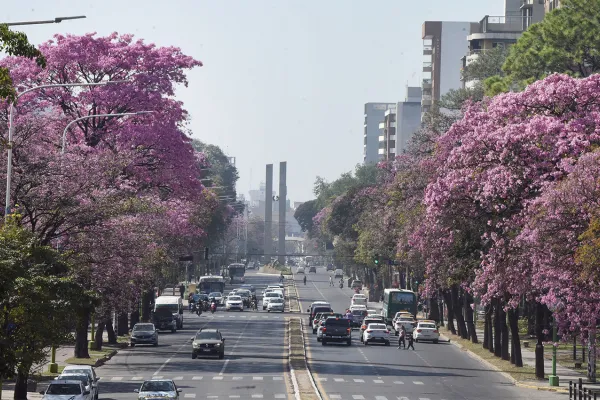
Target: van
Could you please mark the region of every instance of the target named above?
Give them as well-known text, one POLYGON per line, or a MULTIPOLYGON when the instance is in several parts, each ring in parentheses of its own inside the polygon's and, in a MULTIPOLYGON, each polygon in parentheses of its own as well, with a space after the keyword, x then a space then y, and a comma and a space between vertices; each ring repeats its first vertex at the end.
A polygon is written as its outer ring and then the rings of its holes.
POLYGON ((172 313, 173 317, 176 322, 176 329, 183 329, 183 302, 180 296, 159 296, 156 300, 154 310, 155 313, 168 309, 172 313))
POLYGON ((367 306, 367 297, 361 294, 356 294, 352 297, 351 302, 351 306, 361 305, 362 306, 367 306))
POLYGON ((343 278, 343 270, 338 268, 338 269, 335 270, 334 275, 335 278, 343 278))
POLYGON ((309 308, 306 311, 310 313, 309 318, 309 326, 312 326, 312 323, 314 318, 316 314, 322 312, 326 312, 328 313, 333 312, 330 303, 322 301, 316 301, 318 302, 313 302, 309 308))

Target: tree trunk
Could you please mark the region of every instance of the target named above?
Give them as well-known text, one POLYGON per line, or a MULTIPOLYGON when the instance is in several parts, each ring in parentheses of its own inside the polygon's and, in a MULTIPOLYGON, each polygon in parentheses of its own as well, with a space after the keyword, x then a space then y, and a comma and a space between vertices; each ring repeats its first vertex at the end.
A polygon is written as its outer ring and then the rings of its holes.
POLYGON ((587 377, 590 382, 596 383, 596 342, 595 344, 596 338, 596 330, 592 328, 589 335, 588 346, 588 368, 587 377))
POLYGON ((474 318, 474 311, 471 306, 474 302, 473 295, 465 291, 464 293, 465 309, 465 313, 466 321, 470 339, 471 339, 472 343, 478 344, 478 340, 475 323, 474 318))
POLYGON ((437 300, 438 308, 440 315, 440 326, 444 327, 444 315, 443 298, 441 290, 438 290, 437 300))
POLYGON ((444 301, 446 305, 447 315, 447 321, 448 328, 451 332, 452 334, 456 335, 457 333, 453 323, 454 315, 450 293, 447 289, 442 292, 443 293, 444 301))
POLYGON ((148 291, 144 291, 142 294, 142 305, 141 309, 142 313, 142 322, 150 322, 150 305, 152 298, 153 300, 153 295, 152 293, 148 291))
POLYGON ((98 323, 94 337, 95 347, 96 350, 102 350, 103 338, 104 329, 106 324, 106 319, 102 318, 98 323))
POLYGON ((437 323, 439 326, 440 319, 440 312, 439 312, 437 296, 432 296, 429 301, 430 306, 430 310, 429 319, 436 321, 436 325, 437 323))
POLYGON ((510 344, 509 333, 507 324, 506 319, 506 313, 504 310, 502 302, 499 300, 500 317, 501 337, 501 356, 503 360, 510 361, 510 355, 509 348, 510 344))
POLYGON ((490 331, 488 323, 488 319, 489 305, 486 305, 484 309, 485 310, 484 319, 484 327, 483 348, 485 349, 489 349, 490 347, 490 341, 489 339, 490 335, 490 331))
POLYGON ((27 383, 29 376, 29 371, 31 367, 31 362, 28 367, 22 365, 18 370, 15 383, 14 390, 14 395, 13 400, 27 400, 27 383))
POLYGON ((535 365, 536 377, 539 379, 544 379, 544 360, 543 355, 544 351, 543 342, 543 334, 542 321, 544 313, 542 304, 537 303, 536 308, 536 326, 535 324, 537 340, 535 351, 535 365))
POLYGON ((493 317, 493 312, 494 308, 493 303, 487 305, 486 308, 485 323, 487 327, 488 331, 488 349, 491 353, 495 353, 494 348, 495 350, 494 344, 493 317))
POLYGON ((501 330, 502 332, 501 325, 501 316, 500 303, 499 299, 495 298, 494 301, 494 355, 501 358, 502 352, 502 343, 501 339, 502 337, 501 330))
POLYGON ((91 310, 87 308, 82 308, 78 313, 77 318, 76 333, 74 351, 74 357, 79 358, 90 358, 88 348, 88 330, 91 310))
POLYGON ((462 310, 461 300, 458 286, 456 284, 451 286, 451 294, 452 304, 454 311, 454 315, 456 319, 457 323, 458 332, 461 338, 468 339, 468 335, 465 322, 463 315, 462 310))
POLYGON ((136 304, 135 307, 134 311, 131 313, 130 320, 130 329, 134 329, 133 328, 140 320, 139 305, 136 304))
POLYGON ((530 335, 536 335, 535 324, 536 307, 535 302, 529 301, 525 303, 525 310, 528 310, 527 311, 525 316, 527 320, 527 334, 530 335))
POLYGON ((127 335, 129 330, 128 325, 128 314, 124 312, 118 315, 117 324, 117 334, 118 336, 122 336, 127 335))
POLYGON ((522 367, 523 365, 521 348, 518 324, 519 316, 519 309, 518 308, 514 309, 509 309, 508 313, 508 317, 510 325, 512 340, 511 362, 518 367, 522 367))
POLYGON ((110 315, 106 322, 106 327, 108 338, 108 343, 111 344, 117 344, 117 336, 113 327, 112 318, 110 315))

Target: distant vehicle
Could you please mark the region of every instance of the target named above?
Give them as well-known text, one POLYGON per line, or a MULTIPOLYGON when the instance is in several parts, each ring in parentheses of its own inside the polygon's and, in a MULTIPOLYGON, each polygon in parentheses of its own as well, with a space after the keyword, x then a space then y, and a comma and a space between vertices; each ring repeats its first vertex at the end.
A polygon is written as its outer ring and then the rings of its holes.
POLYGON ((307 256, 304 258, 304 262, 305 262, 307 266, 309 266, 313 265, 314 261, 313 260, 313 256, 307 256))
POLYGON ((296 274, 305 274, 305 267, 301 266, 298 266, 296 270, 296 274))
POLYGON ((86 390, 84 384, 78 380, 55 380, 53 380, 45 391, 38 392, 43 395, 43 400, 62 400, 66 399, 73 400, 92 400, 90 391, 86 390))
POLYGON ((225 288, 225 284, 223 276, 201 276, 198 283, 197 288, 198 293, 204 293, 208 294, 214 292, 218 292, 223 293, 225 288))
POLYGON ((158 331, 152 323, 138 323, 133 326, 130 338, 130 346, 135 348, 135 345, 144 344, 151 344, 154 346, 158 346, 158 331))
POLYGON ((365 295, 359 294, 355 294, 352 298, 351 302, 351 306, 360 305, 367 307, 367 299, 365 295))
POLYGON ((218 355, 219 360, 224 358, 224 348, 225 340, 222 336, 220 331, 216 329, 200 329, 192 339, 192 359, 196 359, 200 355, 218 355))
POLYGON ((417 314, 417 298, 415 293, 409 290, 395 289, 384 289, 383 299, 382 314, 385 318, 387 324, 391 325, 393 319, 397 312, 403 311, 410 312, 413 316, 417 314))
POLYGON ((171 329, 173 333, 177 329, 183 329, 183 303, 180 296, 159 296, 155 301, 154 314, 161 318, 159 322, 154 321, 155 326, 159 329, 171 329), (166 314, 161 312, 164 310, 168 310, 172 315, 173 319, 175 322, 175 326, 173 327, 171 322, 167 321, 166 314))
POLYGON ((138 393, 138 400, 152 399, 156 399, 158 398, 166 400, 179 400, 179 393, 183 390, 177 388, 173 380, 167 379, 153 379, 144 382, 139 389, 134 389, 134 392, 138 393))
POLYGON ((335 278, 343 278, 343 270, 338 268, 338 269, 335 270, 334 275, 335 278))
POLYGON ((396 336, 398 336, 402 326, 403 326, 406 332, 409 333, 413 333, 414 329, 416 325, 416 322, 412 316, 406 315, 400 315, 399 317, 395 319, 394 323, 394 327, 396 336))
POLYGON ((326 270, 329 271, 333 271, 335 268, 333 264, 329 264, 326 266, 326 270))
POLYGON ((244 282, 244 278, 245 272, 246 269, 245 264, 237 263, 233 263, 228 266, 229 276, 231 279, 232 284, 234 281, 244 282))
POLYGON ((274 291, 272 292, 266 293, 263 298, 263 302, 262 307, 263 310, 266 310, 269 303, 272 299, 274 299, 279 298, 283 300, 283 296, 281 293, 275 292, 274 291))
POLYGON ((219 305, 222 304, 223 300, 223 294, 220 292, 212 292, 208 294, 209 300, 211 303, 213 299, 214 300, 218 306, 219 305))
POLYGON ((309 326, 313 327, 312 326, 313 320, 314 319, 316 314, 319 313, 330 313, 334 311, 331 307, 330 303, 322 301, 315 301, 317 302, 313 302, 307 310, 308 313, 310 313, 309 318, 309 326))
POLYGON ((363 340, 363 334, 364 332, 367 328, 368 324, 375 323, 380 323, 385 324, 383 317, 378 317, 368 316, 364 318, 364 319, 360 329, 360 337, 361 343, 363 340))
POLYGON ((316 273, 317 271, 316 272, 316 267, 314 266, 310 266, 309 269, 309 273, 316 273))
MULTIPOLYGON (((83 373, 87 374, 90 378, 92 383, 97 386, 98 382, 100 379, 96 374, 95 370, 92 366, 88 365, 66 365, 61 373, 66 374, 76 374, 83 373)), ((96 394, 97 397, 97 391, 96 394)))
POLYGON ((360 280, 356 279, 352 281, 351 285, 351 289, 359 288, 357 289, 362 290, 363 286, 362 282, 360 280))
POLYGON ((250 290, 251 293, 255 293, 256 290, 254 286, 249 284, 243 284, 239 286, 241 287, 239 288, 243 289, 250 290))

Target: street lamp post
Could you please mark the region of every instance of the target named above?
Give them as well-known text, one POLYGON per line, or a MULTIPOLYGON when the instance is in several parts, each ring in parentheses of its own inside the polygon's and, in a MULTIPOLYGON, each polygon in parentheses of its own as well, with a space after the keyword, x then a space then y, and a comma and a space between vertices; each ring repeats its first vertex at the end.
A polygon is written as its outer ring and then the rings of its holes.
MULTIPOLYGON (((10 213, 11 193, 12 162, 13 133, 14 131, 13 122, 14 106, 14 102, 11 102, 9 108, 8 144, 7 157, 7 174, 6 183, 5 206, 5 220, 10 213)), ((15 102, 23 95, 32 91, 40 89, 62 87, 76 87, 99 86, 103 86, 109 84, 127 82, 125 81, 105 81, 107 82, 89 83, 77 83, 55 84, 42 85, 33 87, 26 90, 17 95, 15 102)))
POLYGON ((69 129, 73 124, 82 120, 98 117, 113 117, 120 116, 139 115, 151 113, 154 111, 140 111, 138 112, 116 113, 88 115, 73 120, 67 124, 63 131, 62 138, 61 151, 61 155, 63 155, 65 151, 66 147, 66 135, 69 129))
POLYGON ((549 376, 549 385, 552 386, 559 386, 559 377, 557 376, 556 369, 557 346, 556 344, 557 342, 557 329, 555 317, 553 315, 553 344, 552 367, 552 375, 549 376))

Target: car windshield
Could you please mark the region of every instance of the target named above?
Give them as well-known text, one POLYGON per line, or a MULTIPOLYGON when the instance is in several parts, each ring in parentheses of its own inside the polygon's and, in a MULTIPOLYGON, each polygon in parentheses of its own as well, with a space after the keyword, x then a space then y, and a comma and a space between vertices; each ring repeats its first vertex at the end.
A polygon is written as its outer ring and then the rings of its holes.
POLYGON ((133 329, 133 331, 139 331, 150 332, 155 330, 155 328, 153 324, 136 324, 133 329))
POLYGON ((145 381, 141 388, 139 392, 168 392, 175 391, 173 383, 168 381, 145 381))
POLYGON ((220 334, 217 332, 211 331, 207 331, 209 332, 200 332, 196 335, 196 339, 205 340, 220 340, 220 334))
POLYGON ((356 316, 359 316, 366 315, 366 311, 364 310, 352 310, 352 314, 356 316))
POLYGON ((401 317, 399 320, 402 322, 413 322, 413 319, 408 317, 401 317))
POLYGON ((274 298, 271 302, 272 304, 283 303, 283 299, 279 298, 274 298))
POLYGON ((385 324, 369 324, 368 327, 368 329, 387 330, 387 328, 385 324))
POLYGON ((66 374, 64 375, 60 375, 58 379, 61 380, 77 380, 81 382, 86 386, 90 385, 89 384, 89 376, 85 374, 66 374))
POLYGON ((230 296, 229 299, 231 301, 240 301, 241 299, 241 297, 239 296, 230 296))
POLYGON ((329 318, 325 321, 325 325, 330 326, 334 325, 337 326, 348 326, 350 325, 350 321, 348 319, 334 318, 329 318))
POLYGON ((246 290, 240 290, 236 293, 239 294, 241 296, 248 296, 250 295, 250 291, 246 290))
POLYGON ((266 297, 279 297, 279 294, 276 292, 270 292, 265 294, 266 297))
POLYGON ((79 384, 50 384, 45 394, 60 395, 78 395, 82 393, 81 388, 79 384))
POLYGON ((209 294, 209 297, 221 297, 221 293, 219 292, 213 292, 209 294))
POLYGON ((76 375, 83 374, 88 376, 91 377, 91 370, 81 369, 68 368, 68 367, 63 370, 64 375, 65 374, 71 374, 76 375))
POLYGON ((369 320, 365 320, 364 323, 366 325, 368 325, 372 323, 379 323, 383 321, 380 319, 367 319, 369 320))
POLYGON ((420 324, 419 327, 422 328, 431 328, 435 329, 436 327, 435 325, 431 324, 420 324))

